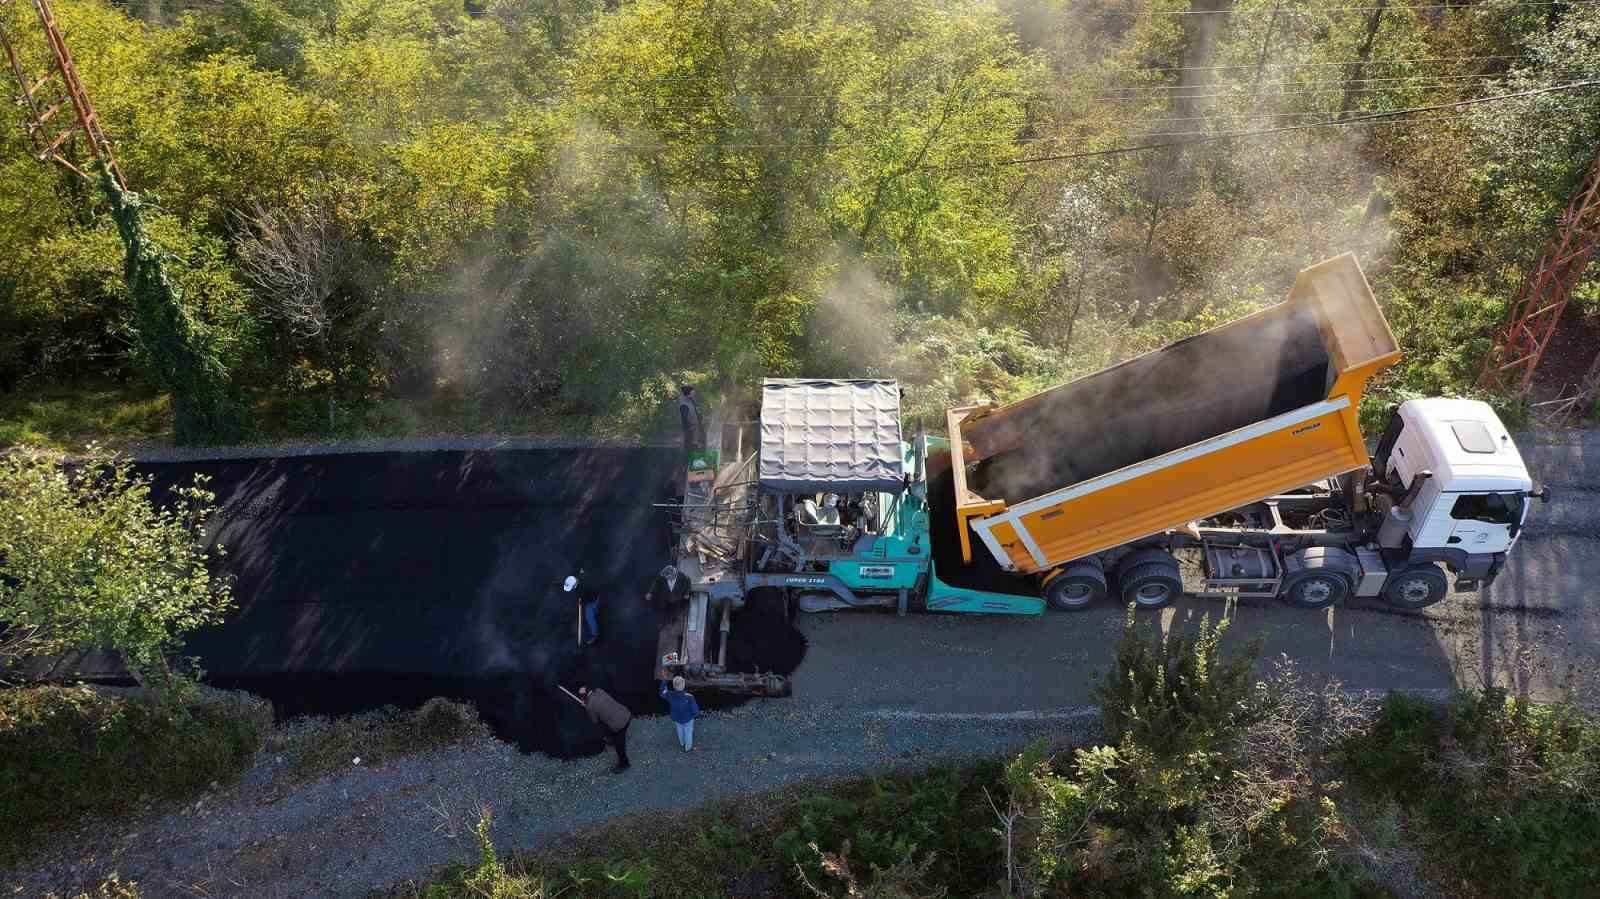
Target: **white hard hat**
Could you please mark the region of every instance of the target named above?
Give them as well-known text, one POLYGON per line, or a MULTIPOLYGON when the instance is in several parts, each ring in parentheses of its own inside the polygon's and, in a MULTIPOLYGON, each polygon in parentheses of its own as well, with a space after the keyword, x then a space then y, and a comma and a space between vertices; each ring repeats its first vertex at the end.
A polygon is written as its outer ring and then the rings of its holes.
POLYGON ((563 590, 566 592, 571 592, 577 587, 577 577, 568 575, 563 582, 563 590))

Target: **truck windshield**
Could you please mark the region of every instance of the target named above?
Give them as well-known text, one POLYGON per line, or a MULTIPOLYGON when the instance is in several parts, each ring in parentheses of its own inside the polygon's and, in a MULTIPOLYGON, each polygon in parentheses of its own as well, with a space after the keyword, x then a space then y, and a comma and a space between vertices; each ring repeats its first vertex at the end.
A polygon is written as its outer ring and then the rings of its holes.
POLYGON ((1450 514, 1457 520, 1472 520, 1497 524, 1516 525, 1520 523, 1524 498, 1518 493, 1490 493, 1488 494, 1465 494, 1456 499, 1450 514))

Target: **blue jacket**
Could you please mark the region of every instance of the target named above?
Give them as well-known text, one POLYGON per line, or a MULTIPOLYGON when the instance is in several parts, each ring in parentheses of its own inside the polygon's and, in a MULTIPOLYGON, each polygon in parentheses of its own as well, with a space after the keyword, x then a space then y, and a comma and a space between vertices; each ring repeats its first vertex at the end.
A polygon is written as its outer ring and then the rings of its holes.
POLYGON ((687 723, 694 720, 700 712, 698 703, 694 696, 686 691, 680 692, 669 689, 668 683, 663 681, 658 695, 669 703, 670 709, 670 716, 675 723, 687 723))

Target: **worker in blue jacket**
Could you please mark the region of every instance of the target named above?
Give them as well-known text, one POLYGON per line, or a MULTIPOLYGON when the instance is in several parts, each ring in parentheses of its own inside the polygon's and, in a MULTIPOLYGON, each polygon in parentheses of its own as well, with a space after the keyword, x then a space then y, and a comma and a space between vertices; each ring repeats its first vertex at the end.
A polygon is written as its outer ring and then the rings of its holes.
POLYGON ((694 722, 700 711, 697 701, 694 696, 685 690, 686 682, 682 676, 675 676, 669 685, 667 681, 662 680, 659 695, 669 703, 671 717, 675 725, 680 745, 685 752, 693 751, 693 734, 694 722))

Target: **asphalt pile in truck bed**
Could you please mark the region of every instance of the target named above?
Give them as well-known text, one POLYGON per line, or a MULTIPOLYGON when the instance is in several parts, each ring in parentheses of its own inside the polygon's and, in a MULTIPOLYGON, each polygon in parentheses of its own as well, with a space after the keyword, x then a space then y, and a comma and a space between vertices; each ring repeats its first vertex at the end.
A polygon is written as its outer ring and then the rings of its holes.
MULTIPOLYGON (((251 690, 272 700, 280 715, 343 713, 386 705, 409 706, 438 694, 472 700, 496 732, 526 748, 566 757, 602 748, 582 709, 555 688, 583 683, 607 688, 639 713, 661 713, 652 669, 661 609, 643 599, 655 574, 668 558, 670 536, 664 511, 652 505, 670 498, 678 453, 672 449, 591 449, 355 454, 142 466, 162 486, 185 484, 197 473, 209 475, 221 507, 211 531, 227 549, 218 567, 233 578, 237 607, 223 624, 192 634, 187 646, 215 685, 251 690), (577 646, 577 600, 561 590, 561 580, 581 568, 584 585, 600 591, 600 642, 591 648, 577 646)), ((734 617, 729 662, 772 659, 765 667, 788 675, 804 653, 804 641, 776 606, 756 602, 734 617)))
POLYGON ((955 502, 953 475, 947 462, 929 466, 928 497, 930 509, 930 535, 935 572, 941 581, 956 587, 1012 595, 1039 596, 1039 583, 1033 576, 1020 576, 1002 569, 993 555, 975 534, 971 535, 972 563, 963 562, 954 512, 955 502))
POLYGON ((983 497, 1015 503, 1129 466, 1325 399, 1329 383, 1329 361, 1316 320, 1308 311, 1282 304, 1246 324, 1206 332, 1079 379, 1027 401, 997 423, 974 423, 1015 448, 978 463, 969 474, 969 487, 983 497))

